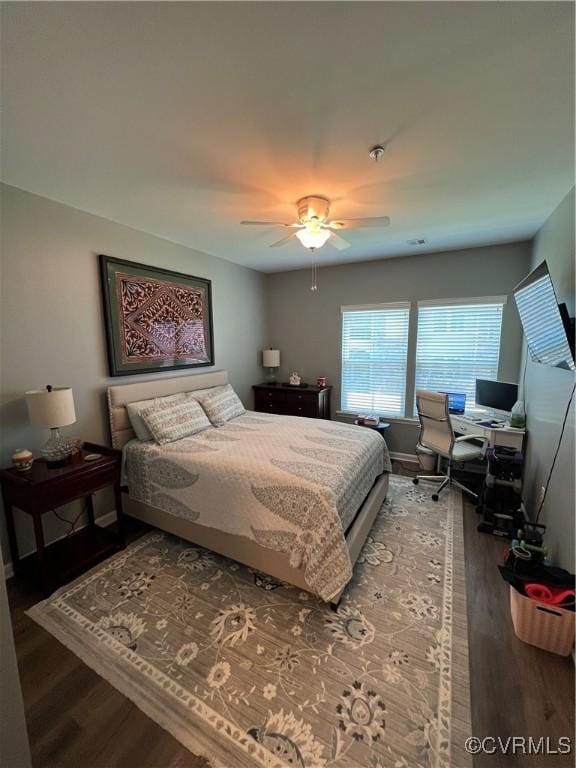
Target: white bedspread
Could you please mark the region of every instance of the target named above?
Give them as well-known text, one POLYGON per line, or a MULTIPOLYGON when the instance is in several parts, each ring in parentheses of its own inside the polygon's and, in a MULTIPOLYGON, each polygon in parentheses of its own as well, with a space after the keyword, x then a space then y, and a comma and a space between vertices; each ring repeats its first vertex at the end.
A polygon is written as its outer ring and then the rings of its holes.
POLYGON ((291 566, 303 568, 308 589, 328 601, 343 588, 351 577, 351 566, 344 536, 345 531, 379 475, 391 469, 387 447, 381 435, 369 429, 330 421, 248 412, 218 428, 212 427, 198 434, 161 447, 152 442, 130 441, 125 448, 126 476, 131 497, 171 514, 232 534, 248 537, 266 548, 290 553, 291 566))

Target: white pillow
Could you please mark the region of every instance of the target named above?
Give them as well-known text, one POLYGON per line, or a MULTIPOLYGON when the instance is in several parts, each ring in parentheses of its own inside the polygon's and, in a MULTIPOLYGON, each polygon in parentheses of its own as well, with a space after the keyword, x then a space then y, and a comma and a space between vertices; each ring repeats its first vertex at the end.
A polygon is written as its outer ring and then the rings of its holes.
POLYGON ((152 407, 141 412, 141 417, 157 443, 162 445, 197 433, 209 428, 211 424, 201 405, 194 400, 188 398, 184 400, 160 407, 152 407))
POLYGON ((142 412, 153 407, 161 408, 186 399, 186 393, 179 393, 172 395, 129 403, 126 407, 129 420, 138 439, 144 441, 149 441, 153 439, 153 436, 143 420, 141 416, 142 412))
POLYGON ((222 426, 228 421, 245 413, 245 408, 230 384, 213 388, 209 393, 198 396, 198 402, 201 404, 213 425, 217 427, 222 426))
POLYGON ((187 397, 191 398, 198 401, 204 396, 208 394, 213 393, 216 389, 220 389, 222 387, 209 387, 211 388, 206 388, 192 391, 185 393, 187 397))

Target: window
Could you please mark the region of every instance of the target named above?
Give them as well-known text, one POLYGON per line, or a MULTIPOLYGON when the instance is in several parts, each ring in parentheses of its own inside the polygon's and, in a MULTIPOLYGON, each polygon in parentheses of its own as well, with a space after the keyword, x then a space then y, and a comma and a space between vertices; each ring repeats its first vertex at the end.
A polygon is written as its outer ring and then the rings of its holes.
POLYGON ((400 416, 404 417, 406 382, 408 336, 410 303, 401 303, 354 307, 342 307, 342 361, 341 406, 343 411, 354 413, 373 413, 400 416))
POLYGON ((471 299, 459 301, 418 302, 418 324, 416 362, 416 387, 438 391, 466 392, 467 406, 475 404, 475 378, 497 380, 503 306, 506 302, 506 297, 471 299))

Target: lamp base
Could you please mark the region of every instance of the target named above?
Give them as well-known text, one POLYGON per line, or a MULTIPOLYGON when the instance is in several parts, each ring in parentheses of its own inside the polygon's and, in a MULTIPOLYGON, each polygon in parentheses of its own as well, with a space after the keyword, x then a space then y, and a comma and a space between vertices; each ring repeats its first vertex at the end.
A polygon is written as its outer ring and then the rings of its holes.
POLYGON ((275 368, 270 368, 268 369, 268 373, 266 376, 266 382, 269 384, 275 384, 276 382, 275 368))
POLYGON ((52 428, 50 437, 40 452, 41 456, 47 463, 49 467, 55 467, 62 466, 68 462, 71 454, 71 449, 69 443, 61 437, 60 432, 58 428, 52 428))

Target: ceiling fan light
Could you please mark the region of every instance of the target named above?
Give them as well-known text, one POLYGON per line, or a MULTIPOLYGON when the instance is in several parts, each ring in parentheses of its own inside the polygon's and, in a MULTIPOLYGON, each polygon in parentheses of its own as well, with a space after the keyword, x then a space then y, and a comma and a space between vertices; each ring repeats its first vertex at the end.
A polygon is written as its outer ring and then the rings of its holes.
POLYGON ((296 231, 296 236, 304 247, 313 250, 322 247, 326 242, 330 236, 329 230, 323 229, 314 229, 304 228, 296 231))

